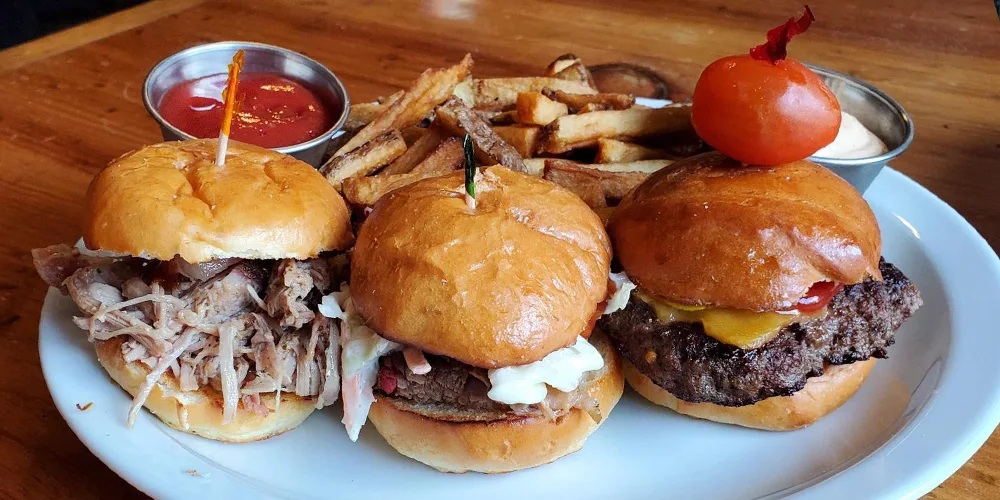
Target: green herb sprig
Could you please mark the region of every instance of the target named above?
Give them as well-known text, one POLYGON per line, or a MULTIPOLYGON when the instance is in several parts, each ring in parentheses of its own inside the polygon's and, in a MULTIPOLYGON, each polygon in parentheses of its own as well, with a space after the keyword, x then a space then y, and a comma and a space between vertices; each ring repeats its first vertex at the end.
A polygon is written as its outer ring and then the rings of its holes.
POLYGON ((465 175, 466 201, 470 208, 475 208, 476 204, 475 179, 477 168, 474 146, 470 135, 466 133, 463 141, 463 145, 465 157, 464 167, 465 175))

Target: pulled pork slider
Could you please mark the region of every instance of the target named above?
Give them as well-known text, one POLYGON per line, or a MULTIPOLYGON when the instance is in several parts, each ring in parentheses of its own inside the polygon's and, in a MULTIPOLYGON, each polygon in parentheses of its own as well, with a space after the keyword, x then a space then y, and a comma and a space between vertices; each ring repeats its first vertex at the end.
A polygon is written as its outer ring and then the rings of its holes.
POLYGON ((36 268, 44 281, 68 294, 83 314, 73 320, 96 346, 98 360, 118 384, 135 397, 126 422, 131 426, 143 405, 170 427, 216 440, 240 442, 264 439, 296 427, 315 409, 335 402, 339 393, 339 331, 334 321, 315 313, 322 295, 338 288, 347 260, 338 253, 352 243, 347 205, 315 169, 291 157, 251 145, 231 142, 224 166, 215 166, 215 139, 156 144, 119 157, 94 178, 86 195, 83 248, 59 245, 32 251, 36 268))
POLYGON ((541 465, 578 450, 620 399, 624 383, 619 359, 603 335, 591 332, 609 292, 610 243, 599 219, 578 197, 550 182, 495 166, 481 170, 476 179, 477 204, 471 209, 465 201, 463 172, 422 181, 395 191, 379 200, 360 231, 352 257, 350 295, 344 306, 343 396, 346 426, 353 439, 368 416, 381 434, 398 452, 442 471, 499 473, 541 465))
POLYGON ((599 324, 625 359, 625 375, 631 386, 650 401, 690 416, 767 430, 790 430, 808 425, 840 406, 857 391, 878 358, 885 358, 898 328, 922 304, 918 290, 897 268, 881 259, 881 234, 873 213, 859 193, 833 173, 804 159, 780 166, 747 166, 714 152, 688 158, 654 174, 625 198, 611 217, 608 228, 623 272, 612 277, 620 289, 599 324))

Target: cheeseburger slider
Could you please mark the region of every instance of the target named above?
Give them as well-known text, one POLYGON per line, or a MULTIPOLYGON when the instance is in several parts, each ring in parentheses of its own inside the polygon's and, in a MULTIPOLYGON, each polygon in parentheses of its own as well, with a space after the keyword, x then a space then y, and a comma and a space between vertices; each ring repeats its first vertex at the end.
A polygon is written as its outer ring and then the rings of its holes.
POLYGON ((578 197, 549 182, 497 166, 481 170, 475 177, 476 204, 467 204, 462 173, 420 181, 379 199, 361 229, 352 255, 350 293, 329 304, 344 308, 343 386, 344 420, 352 440, 368 417, 390 445, 403 454, 445 472, 506 472, 548 463, 577 450, 614 407, 624 390, 620 362, 603 335, 590 333, 607 297, 611 246, 599 219, 578 197))
POLYGON ((263 439, 296 427, 315 409, 335 402, 339 392, 339 332, 335 322, 315 313, 320 296, 339 287, 342 256, 336 256, 353 242, 345 202, 316 170, 294 158, 254 146, 231 142, 223 166, 215 165, 216 140, 199 140, 152 145, 118 158, 94 178, 87 193, 83 216, 85 248, 57 245, 32 251, 37 271, 46 282, 69 295, 82 313, 73 319, 96 347, 98 360, 116 382, 135 397, 126 422, 132 426, 142 405, 173 428, 216 440, 241 442, 263 439))
POLYGON ((624 199, 610 219, 608 230, 624 273, 614 276, 625 296, 598 323, 625 359, 625 376, 633 388, 650 401, 694 417, 768 430, 787 430, 807 426, 837 408, 856 392, 878 358, 885 358, 895 332, 922 304, 918 289, 897 268, 880 258, 881 235, 872 211, 855 189, 831 172, 804 159, 777 166, 749 166, 714 152, 690 157, 652 175, 624 199))

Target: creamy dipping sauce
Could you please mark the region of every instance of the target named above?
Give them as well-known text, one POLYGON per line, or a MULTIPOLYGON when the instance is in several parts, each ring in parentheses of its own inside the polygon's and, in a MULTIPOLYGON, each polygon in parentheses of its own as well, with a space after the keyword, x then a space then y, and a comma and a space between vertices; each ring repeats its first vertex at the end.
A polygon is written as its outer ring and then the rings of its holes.
POLYGON ((852 159, 874 157, 886 152, 887 148, 882 141, 862 124, 854 116, 842 111, 842 119, 837 136, 833 142, 817 151, 813 156, 840 159, 852 159))

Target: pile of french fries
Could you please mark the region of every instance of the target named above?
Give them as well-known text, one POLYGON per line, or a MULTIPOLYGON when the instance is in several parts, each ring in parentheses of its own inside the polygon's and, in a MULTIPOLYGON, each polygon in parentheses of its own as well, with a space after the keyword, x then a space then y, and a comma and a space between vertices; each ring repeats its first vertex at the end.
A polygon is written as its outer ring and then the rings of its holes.
POLYGON ((447 174, 463 167, 462 137, 469 134, 476 149, 477 159, 482 166, 500 164, 513 170, 540 176, 568 188, 596 210, 613 205, 649 175, 681 157, 697 153, 703 146, 692 132, 689 106, 677 105, 656 109, 636 105, 632 95, 599 93, 588 70, 579 58, 567 53, 549 64, 544 76, 507 78, 473 78, 472 73, 473 60, 469 54, 455 67, 425 71, 410 88, 374 102, 353 105, 343 134, 331 147, 332 154, 320 169, 330 183, 339 189, 354 207, 369 207, 388 192, 422 179, 447 174))

